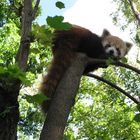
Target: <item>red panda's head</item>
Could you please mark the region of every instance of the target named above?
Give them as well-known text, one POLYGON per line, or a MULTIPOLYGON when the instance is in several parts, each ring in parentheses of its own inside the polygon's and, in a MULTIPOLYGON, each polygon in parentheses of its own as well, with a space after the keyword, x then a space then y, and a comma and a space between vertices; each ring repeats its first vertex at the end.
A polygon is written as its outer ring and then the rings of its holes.
POLYGON ((123 57, 128 53, 132 46, 132 44, 128 42, 123 41, 123 40, 118 37, 111 35, 109 31, 105 29, 104 29, 101 37, 102 39, 102 43, 105 49, 105 51, 107 54, 108 55, 113 57, 119 59, 123 57))

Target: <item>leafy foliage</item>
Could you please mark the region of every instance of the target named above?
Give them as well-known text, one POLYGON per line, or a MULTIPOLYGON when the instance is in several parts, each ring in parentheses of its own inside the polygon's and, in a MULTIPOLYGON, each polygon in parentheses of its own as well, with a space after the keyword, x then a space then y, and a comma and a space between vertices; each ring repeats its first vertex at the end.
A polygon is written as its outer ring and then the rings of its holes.
MULTIPOLYGON (((139 28, 140 28, 137 23, 138 23, 137 19, 135 18, 137 17, 135 17, 129 2, 128 0, 121 1, 117 0, 113 0, 116 4, 117 5, 117 9, 111 14, 113 19, 114 23, 119 26, 122 30, 129 29, 130 31, 130 33, 138 48, 139 46, 140 48, 140 38, 139 40, 140 36, 139 31, 140 31, 139 28)), ((135 0, 131 2, 134 2, 135 6, 135 9, 136 7, 138 13, 140 13, 139 8, 140 10, 140 1, 138 0, 135 0)))
POLYGON ((20 37, 19 34, 19 30, 14 22, 10 22, 12 23, 7 23, 6 25, 1 28, 0 29, 0 53, 1 51, 0 60, 0 66, 8 66, 10 64, 14 64, 15 62, 15 56, 19 45, 19 41, 20 37))
POLYGON ((30 85, 31 83, 30 82, 26 77, 25 73, 21 71, 17 65, 10 65, 7 67, 2 68, 4 67, 0 67, 0 76, 1 80, 7 80, 5 82, 7 83, 12 82, 15 78, 15 80, 18 79, 24 84, 26 85, 30 85))
POLYGON ((19 130, 19 138, 22 139, 29 139, 29 137, 30 135, 32 139, 33 138, 39 137, 40 132, 42 127, 42 123, 44 119, 43 116, 43 114, 40 114, 39 108, 38 104, 34 104, 30 102, 27 101, 27 96, 26 98, 25 92, 22 91, 19 97, 20 103, 20 118, 18 130, 19 130))
POLYGON ((70 29, 71 28, 71 24, 67 22, 63 22, 64 18, 63 16, 56 16, 52 17, 48 16, 47 19, 47 21, 48 25, 49 25, 55 29, 59 30, 70 29))
MULTIPOLYGON (((67 129, 69 132, 69 128, 72 135, 74 134, 74 139, 80 140, 81 139, 132 139, 138 139, 140 138, 139 131, 139 125, 134 119, 139 117, 134 115, 137 110, 134 104, 128 100, 125 96, 121 95, 119 92, 100 82, 96 82, 95 80, 91 80, 83 78, 82 81, 77 98, 76 104, 69 118, 69 123, 70 123, 67 129)), ((120 82, 117 75, 116 77, 116 72, 112 72, 112 68, 108 68, 107 73, 104 73, 106 78, 111 80, 111 81, 119 83, 119 85, 122 85, 126 82, 123 82, 120 78, 120 82)), ((67 135, 67 131, 66 131, 65 135, 67 135)))
MULTIPOLYGON (((0 51, 1 52, 0 59, 0 87, 4 85, 3 82, 7 84, 11 84, 14 79, 18 79, 24 84, 21 89, 19 98, 20 108, 20 118, 18 130, 19 134, 18 133, 19 139, 26 139, 32 138, 38 138, 41 130, 44 119, 43 115, 40 111, 40 107, 39 105, 45 98, 38 94, 37 94, 40 81, 42 76, 40 74, 47 70, 49 64, 52 58, 51 48, 52 44, 51 43, 53 35, 53 31, 56 29, 60 30, 63 29, 67 29, 72 28, 70 24, 64 21, 64 17, 60 16, 48 17, 47 20, 47 25, 43 25, 41 26, 36 23, 33 23, 33 30, 30 35, 31 43, 30 55, 28 61, 27 73, 25 73, 20 70, 15 63, 16 54, 19 47, 20 37, 20 17, 11 7, 12 3, 10 3, 6 0, 2 0, 0 3, 0 51)), ((103 139, 107 140, 116 139, 140 139, 139 129, 140 129, 139 123, 140 121, 140 108, 138 104, 137 108, 134 103, 116 90, 105 84, 94 79, 87 78, 83 77, 81 83, 78 94, 76 99, 76 103, 70 114, 67 127, 66 126, 64 140, 70 139, 71 140, 76 140, 87 139, 91 140, 96 139, 103 139)), ((127 91, 132 95, 139 98, 140 94, 140 86, 140 77, 134 73, 130 71, 123 68, 118 68, 111 66, 104 70, 100 69, 98 72, 105 78, 114 83, 115 83, 127 91)), ((121 1, 115 0, 118 5, 118 10, 114 15, 114 20, 118 25, 119 21, 118 18, 120 13, 118 11, 122 11, 124 17, 127 17, 127 22, 124 22, 124 26, 122 26, 122 29, 125 29, 129 23, 134 23, 134 17, 131 11, 127 1, 121 1)), ((61 9, 65 7, 64 3, 57 1, 55 6, 61 9)), ((15 2, 15 5, 19 10, 22 3, 18 0, 10 2, 15 2)), ((112 60, 108 60, 108 64, 112 64, 112 60)), ((126 63, 128 59, 123 59, 123 62, 126 63)), ((137 36, 137 44, 139 39, 137 36)), ((138 8, 140 6, 137 4, 138 8)))

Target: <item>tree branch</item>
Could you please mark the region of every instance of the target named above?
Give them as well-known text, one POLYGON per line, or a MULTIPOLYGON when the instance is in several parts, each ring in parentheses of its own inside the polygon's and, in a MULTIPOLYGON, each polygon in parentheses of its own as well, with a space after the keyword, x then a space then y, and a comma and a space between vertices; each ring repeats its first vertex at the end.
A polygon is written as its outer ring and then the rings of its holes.
POLYGON ((131 70, 139 74, 140 74, 140 70, 134 67, 127 64, 122 63, 122 62, 117 61, 113 63, 115 64, 114 65, 123 67, 131 70))
POLYGON ((18 52, 17 51, 16 61, 21 69, 24 71, 26 70, 28 57, 29 53, 30 45, 30 40, 29 35, 31 31, 32 21, 32 1, 30 0, 24 0, 24 5, 22 15, 22 22, 21 37, 20 46, 18 52))
POLYGON ((136 99, 133 97, 128 93, 124 90, 119 87, 113 83, 103 78, 93 74, 89 73, 88 75, 87 73, 87 76, 92 77, 105 83, 116 89, 122 93, 133 101, 137 104, 139 104, 140 102, 136 99))
POLYGON ((33 11, 32 6, 32 0, 24 0, 24 5, 22 15, 22 22, 21 37, 20 46, 16 57, 16 61, 21 69, 24 71, 26 70, 28 58, 30 47, 30 36, 29 36, 32 30, 31 28, 32 26, 32 22, 35 17, 36 12, 37 12, 40 0, 37 0, 36 3, 36 4, 33 11))
MULTIPOLYGON (((129 69, 139 74, 140 74, 140 70, 134 67, 127 64, 125 64, 119 61, 113 61, 109 64, 111 64, 122 67, 129 69)), ((102 64, 103 66, 104 68, 104 66, 107 67, 107 60, 105 59, 98 59, 88 58, 88 64, 91 64, 89 65, 94 64, 92 65, 97 64, 102 64)))
POLYGON ((75 59, 71 65, 67 70, 59 83, 55 92, 55 94, 53 98, 52 97, 52 101, 48 111, 47 117, 44 124, 40 137, 40 140, 61 140, 63 139, 63 135, 64 129, 66 125, 69 113, 72 106, 74 105, 75 97, 77 93, 79 87, 80 79, 84 71, 85 67, 87 63, 87 58, 85 55, 81 54, 75 59))
POLYGON ((140 25, 140 12, 138 10, 136 4, 132 1, 134 0, 128 0, 128 2, 130 5, 132 11, 134 15, 138 22, 139 27, 140 25))
POLYGON ((32 20, 34 20, 37 12, 40 1, 41 0, 36 0, 36 3, 32 13, 32 20))
MULTIPOLYGON (((82 54, 78 54, 77 58, 73 60, 73 62, 71 65, 64 74, 58 85, 54 95, 51 102, 45 122, 40 136, 40 140, 46 140, 46 138, 49 140, 56 140, 54 139, 60 140, 63 138, 63 134, 66 124, 70 110, 74 103, 75 97, 76 96, 80 81, 80 79, 84 71, 87 64, 95 65, 96 64, 102 64, 106 66, 106 60, 95 59, 91 59, 86 56, 82 54)), ((134 98, 129 94, 119 87, 112 83, 100 77, 96 76, 92 74, 88 74, 87 76, 93 77, 97 79, 106 83, 115 88, 121 92, 132 100, 137 104, 139 104, 139 101, 134 98)))

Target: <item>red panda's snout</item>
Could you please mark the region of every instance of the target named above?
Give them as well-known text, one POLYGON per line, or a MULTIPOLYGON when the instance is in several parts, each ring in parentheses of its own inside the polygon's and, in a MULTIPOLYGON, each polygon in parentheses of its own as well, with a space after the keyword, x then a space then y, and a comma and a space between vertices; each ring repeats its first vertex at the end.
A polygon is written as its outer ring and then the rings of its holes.
POLYGON ((121 50, 117 48, 113 47, 115 46, 111 46, 107 48, 105 48, 105 51, 108 57, 117 58, 121 58, 121 50))

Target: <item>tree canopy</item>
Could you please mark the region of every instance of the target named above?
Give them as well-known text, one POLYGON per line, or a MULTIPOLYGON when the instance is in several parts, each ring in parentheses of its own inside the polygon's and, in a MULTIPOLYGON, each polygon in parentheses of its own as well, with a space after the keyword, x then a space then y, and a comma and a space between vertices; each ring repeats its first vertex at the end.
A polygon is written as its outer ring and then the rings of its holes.
MULTIPOLYGON (((51 43, 54 29, 67 29, 72 28, 70 24, 64 21, 64 17, 62 16, 46 17, 46 25, 40 25, 34 20, 41 14, 41 7, 39 6, 39 0, 34 1, 28 0, 1 0, 0 5, 0 103, 1 101, 0 109, 0 137, 5 138, 4 134, 8 134, 13 133, 11 140, 13 140, 17 138, 23 140, 30 139, 28 138, 39 139, 40 134, 45 118, 44 114, 41 112, 40 105, 45 98, 38 93, 38 90, 42 77, 47 71, 52 58, 52 54, 51 49, 52 45, 51 43), (10 132, 2 130, 6 127, 10 132)), ((105 69, 98 69, 96 73, 101 76, 100 78, 89 76, 83 76, 79 88, 78 93, 76 97, 75 104, 69 115, 63 139, 77 140, 86 139, 84 140, 103 139, 107 140, 116 139, 116 140, 123 139, 140 139, 140 131, 139 133, 140 125, 140 107, 138 103, 137 104, 130 98, 125 95, 123 91, 124 91, 139 102, 140 92, 140 74, 139 76, 140 61, 139 52, 136 52, 135 63, 131 63, 129 64, 137 69, 137 72, 126 68, 114 65, 109 61, 109 67, 105 69), (121 90, 113 87, 103 80, 104 79, 118 86, 121 90)), ((130 27, 130 34, 132 39, 139 50, 140 44, 140 0, 125 0, 121 1, 117 0, 112 0, 117 4, 118 8, 112 15, 113 22, 125 32, 126 28, 130 27), (125 21, 121 22, 122 14, 125 21)), ((65 4, 57 0, 56 5, 60 9, 65 8, 65 4)), ((129 62, 129 56, 124 59, 121 62, 127 65, 129 62)))

